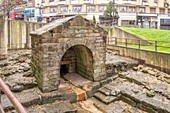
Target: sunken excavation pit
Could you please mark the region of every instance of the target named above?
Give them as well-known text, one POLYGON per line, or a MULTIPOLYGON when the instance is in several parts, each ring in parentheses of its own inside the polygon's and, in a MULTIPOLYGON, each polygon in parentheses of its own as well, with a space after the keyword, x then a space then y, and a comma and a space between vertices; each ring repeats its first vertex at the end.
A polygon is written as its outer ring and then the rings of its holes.
POLYGON ((60 83, 60 79, 67 73, 76 73, 92 81, 98 81, 102 80, 106 78, 106 68, 105 64, 106 56, 106 33, 101 27, 95 26, 89 21, 85 19, 78 15, 78 16, 63 18, 65 19, 59 19, 31 33, 32 47, 32 65, 33 73, 36 77, 39 88, 44 92, 49 92, 58 89, 60 83))

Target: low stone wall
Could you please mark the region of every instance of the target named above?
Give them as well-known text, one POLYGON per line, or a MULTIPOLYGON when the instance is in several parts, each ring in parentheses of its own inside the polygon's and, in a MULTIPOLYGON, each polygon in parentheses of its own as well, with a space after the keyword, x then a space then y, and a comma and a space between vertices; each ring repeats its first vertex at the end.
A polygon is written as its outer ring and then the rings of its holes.
POLYGON ((118 38, 117 43, 123 42, 124 43, 127 41, 124 39, 129 39, 128 42, 128 43, 133 44, 139 44, 139 40, 140 40, 140 44, 143 45, 148 45, 152 44, 148 41, 136 36, 125 31, 117 27, 114 27, 113 30, 114 33, 113 36, 114 37, 118 38))
POLYGON ((141 60, 146 64, 150 66, 153 66, 154 68, 158 68, 158 69, 167 73, 170 74, 170 53, 157 52, 153 51, 145 50, 130 48, 123 47, 117 46, 107 46, 107 50, 108 49, 114 50, 119 52, 119 55, 129 57, 136 59, 141 60))

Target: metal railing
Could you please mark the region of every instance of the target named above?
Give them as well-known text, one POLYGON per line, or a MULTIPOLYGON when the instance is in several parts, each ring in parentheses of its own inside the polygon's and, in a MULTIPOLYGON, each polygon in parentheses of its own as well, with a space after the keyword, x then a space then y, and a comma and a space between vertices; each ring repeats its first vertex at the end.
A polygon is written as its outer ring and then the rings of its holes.
POLYGON ((4 93, 8 98, 18 113, 27 113, 23 106, 22 105, 16 98, 12 92, 10 90, 7 85, 3 82, 1 78, 0 79, 0 113, 5 113, 5 110, 4 112, 3 108, 1 104, 1 91, 5 92, 4 93))
POLYGON ((157 51, 161 48, 166 48, 169 53, 170 51, 170 40, 166 41, 160 40, 146 40, 142 39, 128 38, 120 38, 112 37, 108 37, 107 40, 107 44, 110 45, 114 45, 118 46, 129 47, 139 49, 152 50, 157 51))

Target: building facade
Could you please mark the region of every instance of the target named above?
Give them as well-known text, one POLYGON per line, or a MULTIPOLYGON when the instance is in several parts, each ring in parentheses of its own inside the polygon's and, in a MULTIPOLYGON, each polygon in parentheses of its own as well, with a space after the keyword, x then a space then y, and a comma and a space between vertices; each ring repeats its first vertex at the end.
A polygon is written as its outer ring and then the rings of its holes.
MULTIPOLYGON (((147 28, 165 28, 169 25, 170 21, 170 6, 168 6, 170 2, 170 0, 114 0, 114 5, 118 11, 119 17, 118 25, 121 26, 137 26, 147 28)), ((92 20, 94 14, 95 16, 97 21, 99 21, 99 15, 103 15, 103 13, 106 8, 106 7, 111 0, 35 0, 36 13, 35 16, 38 17, 42 17, 42 21, 45 22, 49 22, 51 18, 52 19, 69 16, 73 15, 80 14, 84 17, 90 20, 92 20)))

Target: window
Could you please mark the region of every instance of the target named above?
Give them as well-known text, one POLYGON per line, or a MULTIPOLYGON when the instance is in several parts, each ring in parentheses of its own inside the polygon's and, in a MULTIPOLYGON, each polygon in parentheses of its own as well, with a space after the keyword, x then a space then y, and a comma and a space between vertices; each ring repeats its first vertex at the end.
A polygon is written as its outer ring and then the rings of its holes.
POLYGON ((158 0, 154 0, 154 3, 158 3, 158 0))
POLYGON ((105 9, 106 11, 106 7, 108 6, 99 6, 99 12, 104 12, 105 9))
POLYGON ((54 0, 49 0, 49 2, 54 2, 54 0))
POLYGON ((145 8, 143 7, 141 8, 139 8, 139 12, 141 13, 145 13, 145 8))
POLYGON ((165 9, 161 8, 160 9, 159 13, 161 14, 165 14, 165 9))
POLYGON ((156 13, 156 8, 150 8, 150 13, 156 13))
POLYGON ((40 10, 42 15, 43 14, 45 13, 45 9, 42 9, 40 10))
POLYGON ((90 12, 95 12, 95 6, 87 6, 87 10, 85 11, 90 12))
POLYGON ((161 24, 168 23, 170 24, 170 19, 160 19, 160 22, 161 24))
POLYGON ((125 1, 137 1, 135 0, 122 0, 125 1))
POLYGON ((132 13, 136 12, 136 8, 134 7, 129 7, 128 10, 128 12, 132 13))
POLYGON ((73 6, 73 7, 72 11, 75 12, 81 12, 81 6, 73 6))
POLYGON ((42 0, 42 3, 45 3, 45 0, 42 0))
POLYGON ((64 6, 66 7, 61 7, 60 10, 62 12, 68 12, 68 7, 64 6))
POLYGON ((170 9, 168 9, 168 13, 170 14, 170 9))
POLYGON ((50 13, 54 13, 57 12, 57 7, 50 7, 50 13))
POLYGON ((120 8, 120 12, 127 12, 127 7, 121 6, 120 8))

